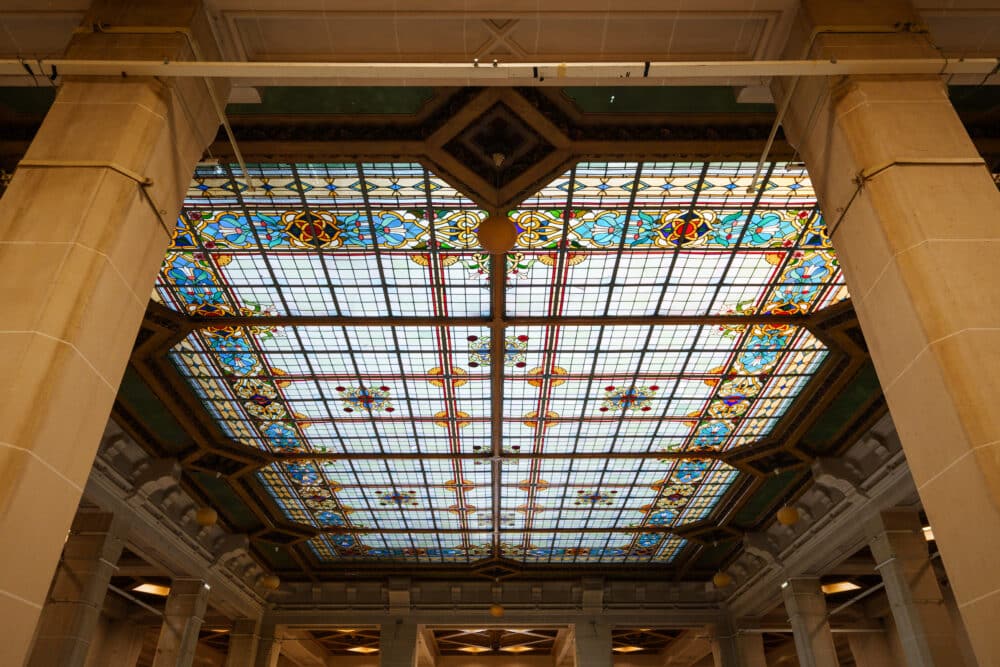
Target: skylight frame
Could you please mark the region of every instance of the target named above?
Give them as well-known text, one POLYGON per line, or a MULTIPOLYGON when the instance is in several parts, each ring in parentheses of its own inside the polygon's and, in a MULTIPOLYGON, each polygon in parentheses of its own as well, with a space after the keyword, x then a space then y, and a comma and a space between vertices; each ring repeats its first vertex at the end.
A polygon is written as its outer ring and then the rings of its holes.
MULTIPOLYGON (((501 555, 520 559, 527 563, 549 563, 626 562, 650 560, 671 561, 687 542, 683 539, 672 535, 662 527, 656 527, 655 531, 644 525, 631 526, 622 524, 611 530, 606 530, 607 537, 602 546, 597 546, 599 529, 578 534, 576 546, 572 546, 572 540, 567 537, 569 531, 546 532, 552 530, 551 523, 539 522, 539 528, 521 541, 521 549, 504 549, 502 544, 515 544, 519 529, 517 525, 503 526, 498 524, 497 519, 510 512, 510 506, 493 502, 493 516, 490 524, 486 525, 467 522, 452 534, 454 521, 442 522, 440 526, 433 519, 429 522, 418 523, 415 516, 409 537, 405 537, 411 525, 404 518, 400 528, 395 526, 397 522, 385 520, 386 529, 375 548, 383 552, 368 552, 368 557, 389 562, 403 561, 410 562, 471 562, 489 555, 501 555), (656 553, 639 553, 621 557, 608 553, 622 540, 631 541, 652 533, 660 535, 656 553), (464 551, 460 554, 451 553, 455 543, 440 538, 450 535, 460 536, 464 551), (414 531, 433 531, 434 540, 427 537, 430 533, 414 531), (532 545, 531 540, 536 537, 540 543, 532 545), (591 549, 592 553, 585 553, 584 549, 591 549), (547 548, 550 553, 540 553, 547 548), (548 543, 547 547, 538 545, 548 543), (558 553, 553 550, 564 549, 558 553)), ((374 256, 378 269, 380 283, 372 286, 382 290, 382 297, 387 305, 386 313, 362 313, 369 326, 373 323, 396 324, 393 330, 395 338, 400 339, 397 331, 405 331, 408 326, 426 325, 441 328, 446 326, 465 327, 477 325, 491 332, 502 331, 505 335, 523 330, 527 326, 537 324, 539 318, 532 314, 507 313, 503 323, 508 329, 497 328, 497 315, 488 309, 480 309, 479 313, 465 312, 457 316, 450 313, 424 313, 408 318, 413 321, 404 323, 390 315, 393 298, 387 291, 388 285, 385 279, 386 258, 394 259, 400 257, 407 261, 418 252, 426 253, 430 262, 440 262, 443 258, 476 256, 476 249, 469 244, 464 245, 459 252, 440 248, 432 242, 428 248, 400 248, 386 247, 369 250, 369 256, 374 256)), ((341 322, 344 333, 349 326, 356 326, 361 318, 337 308, 335 312, 327 312, 315 317, 294 312, 286 306, 282 312, 272 315, 265 312, 248 313, 230 301, 230 312, 217 321, 239 321, 242 326, 259 326, 250 322, 259 320, 261 326, 269 326, 273 322, 284 329, 294 330, 298 327, 304 330, 312 320, 318 325, 333 327, 335 322, 341 322)), ((279 493, 271 493, 273 501, 282 506, 287 518, 309 525, 321 532, 320 536, 310 541, 314 554, 322 561, 350 560, 363 554, 353 556, 334 544, 337 539, 343 540, 348 533, 334 527, 318 525, 300 498, 289 497, 282 500, 279 493)), ((700 520, 709 514, 731 484, 737 473, 735 469, 725 468, 716 458, 712 458, 710 475, 722 472, 732 478, 726 484, 713 487, 714 491, 705 497, 697 496, 691 503, 691 511, 683 515, 677 523, 700 520)), ((515 485, 508 480, 514 468, 507 466, 499 466, 499 471, 494 473, 494 464, 486 460, 497 453, 494 442, 491 450, 473 454, 466 451, 452 452, 462 471, 467 463, 470 467, 480 462, 491 469, 491 476, 498 476, 501 492, 515 485)), ((559 325, 564 327, 575 326, 579 327, 591 325, 604 320, 624 319, 633 322, 646 321, 650 324, 658 323, 662 326, 678 326, 677 322, 683 321, 688 315, 676 317, 663 313, 647 313, 620 318, 604 317, 604 313, 595 313, 578 319, 591 319, 589 323, 576 322, 559 325), (673 324, 666 322, 673 317, 673 324)), ((235 200, 241 201, 248 218, 251 217, 251 202, 258 202, 262 205, 272 205, 277 200, 260 194, 247 195, 237 187, 232 195, 235 200)), ((301 189, 288 188, 282 199, 276 199, 290 206, 298 205, 306 212, 315 206, 301 189)), ((772 316, 758 312, 744 314, 728 313, 729 317, 740 315, 737 319, 745 320, 747 326, 759 321, 786 322, 789 316, 783 313, 772 316)), ((363 187, 350 205, 361 207, 370 219, 372 210, 370 192, 363 187)), ((712 320, 716 313, 704 313, 689 318, 701 327, 721 326, 727 318, 712 320)), ((488 293, 493 280, 489 263, 478 258, 477 263, 484 272, 475 280, 481 280, 482 290, 488 293)), ((508 297, 517 287, 516 279, 510 272, 512 267, 517 268, 516 260, 508 260, 506 264, 506 280, 508 297)), ((317 254, 340 258, 348 256, 350 252, 316 248, 317 254)), ((428 220, 432 219, 434 206, 430 188, 425 188, 425 200, 427 204, 428 220)), ((160 284, 159 295, 168 301, 177 294, 168 285, 160 284)), ((352 533, 356 540, 373 539, 377 533, 377 525, 375 531, 352 533)), ((433 242, 438 229, 431 223, 424 234, 433 242)), ((556 261, 566 263, 566 248, 558 248, 556 252, 556 261)), ((191 198, 190 208, 206 207, 203 199, 191 198)), ((615 273, 621 268, 622 248, 618 248, 615 263, 615 273)), ((445 287, 443 283, 435 286, 437 295, 433 298, 439 303, 445 287)), ((643 486, 644 484, 621 485, 621 489, 629 489, 629 494, 643 486)), ((471 202, 461 201, 462 210, 477 210, 471 202)), ((505 414, 503 418, 506 429, 516 417, 505 414)), ((474 415, 470 421, 481 424, 490 421, 474 415)), ((484 301, 494 307, 498 301, 492 295, 484 301)), ((291 166, 292 177, 300 178, 298 167, 291 166)), ((402 453, 382 450, 378 455, 390 456, 402 453)), ((425 184, 433 177, 424 169, 423 177, 425 184)), ((193 313, 196 318, 206 319, 212 317, 203 313, 193 313)), ((765 435, 766 431, 758 431, 753 436, 754 441, 765 435)), ((202 335, 207 325, 203 321, 199 326, 201 332, 192 335, 202 335)), ((628 524, 622 518, 623 514, 619 509, 616 521, 628 524)), ((505 452, 502 446, 499 454, 510 459, 511 452, 505 452)), ((279 457, 276 466, 286 465, 284 457, 279 457)), ((599 400, 597 396, 587 396, 584 402, 599 400)), ((544 458, 544 453, 535 460, 543 463, 550 460, 544 458)), ((363 176, 365 167, 359 164, 357 172, 363 176)), ((364 382, 363 374, 356 373, 359 384, 364 382)), ((228 177, 232 178, 233 174, 230 167, 225 167, 228 177)), ((275 256, 263 258, 267 266, 275 256)), ((656 452, 647 447, 645 453, 652 456, 656 452)), ((394 352, 402 366, 401 352, 394 352)), ((271 173, 280 174, 280 170, 272 166, 271 173)), ((832 289, 827 289, 826 293, 837 298, 832 289)), ((816 216, 815 203, 809 216, 816 216)), ((642 173, 641 163, 637 163, 637 173, 642 173)), ((752 441, 744 439, 738 445, 745 445, 752 441)), ((506 372, 504 378, 505 383, 512 375, 506 372)), ((456 418, 452 416, 447 419, 452 425, 456 418)), ((806 315, 815 306, 815 302, 807 312, 796 315, 806 315)), ((570 491, 580 490, 576 487, 565 487, 570 491)), ((631 459, 611 458, 616 461, 627 461, 631 459)), ((592 249, 594 256, 603 251, 592 249)), ((252 444, 252 440, 244 440, 242 444, 252 444)), ((261 476, 268 474, 269 468, 262 471, 261 476)), ((567 526, 572 530, 572 521, 567 521, 567 526)), ((324 461, 337 453, 323 452, 330 455, 324 461)), ((367 511, 375 511, 369 503, 367 511)), ((322 171, 320 167, 313 165, 313 169, 322 171)), ((456 194, 456 201, 462 200, 461 196, 456 194)), ((817 371, 815 366, 810 369, 813 374, 817 371)), ((261 168, 259 173, 265 173, 267 169, 261 168)), ((568 196, 566 210, 570 209, 568 196)), ((703 165, 702 170, 708 169, 708 165, 703 165)), ((731 327, 742 325, 729 323, 731 327)), ((368 488, 363 484, 356 488, 368 488)), ((441 455, 447 452, 433 452, 441 455)), ((608 303, 612 299, 609 292, 608 303)), ((175 300, 171 305, 178 306, 175 300)), ((428 452, 416 452, 423 455, 428 452)), ((523 456, 520 460, 524 464, 523 456)))

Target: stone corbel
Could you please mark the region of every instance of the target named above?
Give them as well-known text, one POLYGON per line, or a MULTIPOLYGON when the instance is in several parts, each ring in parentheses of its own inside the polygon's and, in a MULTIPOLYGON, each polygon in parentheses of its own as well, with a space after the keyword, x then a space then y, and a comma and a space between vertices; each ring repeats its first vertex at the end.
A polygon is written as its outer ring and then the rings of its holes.
POLYGON ((847 459, 817 458, 812 465, 812 473, 816 484, 839 491, 852 503, 858 500, 868 500, 868 495, 859 487, 864 478, 861 471, 847 459))
POLYGON ((763 533, 747 533, 744 537, 744 548, 746 552, 761 559, 770 567, 778 570, 782 565, 779 555, 780 553, 780 548, 772 538, 763 533))
POLYGON ((151 461, 146 465, 139 468, 134 478, 134 486, 128 495, 131 497, 141 493, 148 496, 160 491, 165 491, 178 484, 181 477, 181 464, 175 459, 156 459, 151 461))
POLYGON ((128 442, 122 434, 118 433, 114 433, 105 437, 101 445, 102 451, 102 455, 114 462, 118 460, 125 452, 128 448, 128 442))
POLYGON ((247 535, 243 534, 222 534, 214 542, 211 549, 214 555, 213 563, 225 563, 246 553, 249 548, 249 539, 247 535))

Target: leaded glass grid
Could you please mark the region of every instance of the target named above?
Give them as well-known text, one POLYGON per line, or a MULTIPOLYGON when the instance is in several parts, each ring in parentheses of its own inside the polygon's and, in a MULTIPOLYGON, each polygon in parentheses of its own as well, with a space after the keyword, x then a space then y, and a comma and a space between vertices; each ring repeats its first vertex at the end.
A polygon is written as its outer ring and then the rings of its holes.
POLYGON ((754 166, 742 163, 580 163, 509 213, 519 230, 518 245, 507 257, 501 286, 474 233, 485 216, 482 208, 417 163, 251 164, 252 189, 230 165, 205 165, 196 171, 153 298, 198 322, 168 355, 226 437, 274 459, 255 474, 268 499, 285 518, 318 531, 307 544, 319 562, 350 560, 466 563, 496 554, 528 563, 672 562, 687 543, 671 529, 709 517, 740 473, 720 460, 721 454, 769 436, 828 355, 826 346, 795 320, 848 297, 808 176, 797 165, 769 164, 758 192, 747 192, 754 166), (491 313, 491 303, 506 303, 502 313, 491 313))

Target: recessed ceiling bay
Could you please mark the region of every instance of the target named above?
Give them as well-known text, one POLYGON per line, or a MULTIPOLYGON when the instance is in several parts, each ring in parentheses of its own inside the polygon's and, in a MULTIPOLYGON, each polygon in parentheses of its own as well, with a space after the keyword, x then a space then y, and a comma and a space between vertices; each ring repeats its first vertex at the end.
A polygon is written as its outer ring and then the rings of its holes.
POLYGON ((417 163, 251 164, 249 183, 236 166, 199 166, 158 280, 155 299, 190 318, 193 330, 168 356, 227 438, 275 457, 256 477, 262 489, 285 518, 319 531, 308 545, 321 563, 360 560, 463 563, 499 556, 530 563, 671 562, 686 545, 671 529, 709 517, 741 473, 721 460, 723 453, 766 438, 822 364, 828 348, 803 325, 807 315, 848 297, 807 173, 798 165, 768 164, 755 191, 749 192, 755 165, 740 163, 579 163, 507 214, 518 230, 517 246, 503 258, 483 253, 475 234, 485 210, 417 163))

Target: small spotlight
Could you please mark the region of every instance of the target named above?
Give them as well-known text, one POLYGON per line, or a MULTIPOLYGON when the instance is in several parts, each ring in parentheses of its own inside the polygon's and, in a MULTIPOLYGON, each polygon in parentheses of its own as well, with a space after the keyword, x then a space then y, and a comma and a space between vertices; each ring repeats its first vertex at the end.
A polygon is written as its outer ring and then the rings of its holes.
POLYGON ((935 537, 931 526, 924 526, 922 529, 923 534, 926 541, 935 541, 935 537))

